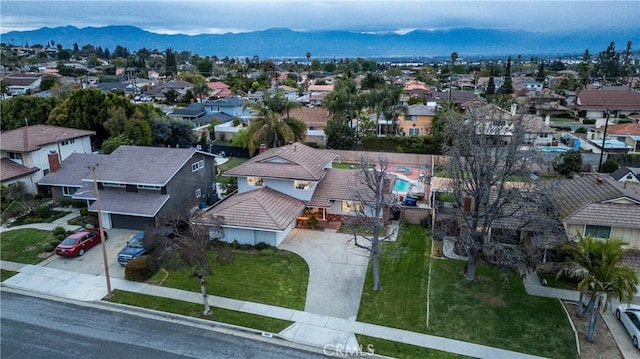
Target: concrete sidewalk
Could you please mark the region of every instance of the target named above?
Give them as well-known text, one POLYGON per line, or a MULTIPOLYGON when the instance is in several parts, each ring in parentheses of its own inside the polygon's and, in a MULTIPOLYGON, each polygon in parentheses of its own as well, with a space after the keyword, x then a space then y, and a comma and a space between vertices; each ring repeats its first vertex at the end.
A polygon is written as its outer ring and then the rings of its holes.
MULTIPOLYGON (((537 358, 536 356, 445 338, 376 325, 257 303, 215 296, 208 296, 211 306, 296 322, 304 325, 292 337, 297 343, 332 349, 344 344, 332 335, 337 331, 359 334, 478 358, 537 358)), ((90 302, 99 301, 106 295, 105 277, 101 276, 94 276, 40 266, 28 265, 23 266, 0 261, 0 268, 18 267, 19 273, 3 282, 1 286, 63 298, 90 302)), ((192 292, 117 279, 111 279, 112 288, 132 292, 196 303, 202 303, 202 298, 200 292, 192 292)), ((289 339, 285 329, 280 337, 289 339)), ((366 343, 362 346, 366 349, 366 343)))

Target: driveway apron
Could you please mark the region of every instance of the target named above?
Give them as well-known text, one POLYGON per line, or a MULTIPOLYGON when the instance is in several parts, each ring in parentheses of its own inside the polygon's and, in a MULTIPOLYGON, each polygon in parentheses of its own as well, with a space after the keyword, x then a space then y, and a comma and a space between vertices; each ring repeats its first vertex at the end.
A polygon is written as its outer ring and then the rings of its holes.
POLYGON ((357 247, 348 240, 352 237, 346 234, 310 230, 294 229, 279 247, 293 252, 301 256, 309 265, 309 280, 306 297, 305 312, 345 319, 355 320, 357 316, 369 258, 367 251, 357 247))

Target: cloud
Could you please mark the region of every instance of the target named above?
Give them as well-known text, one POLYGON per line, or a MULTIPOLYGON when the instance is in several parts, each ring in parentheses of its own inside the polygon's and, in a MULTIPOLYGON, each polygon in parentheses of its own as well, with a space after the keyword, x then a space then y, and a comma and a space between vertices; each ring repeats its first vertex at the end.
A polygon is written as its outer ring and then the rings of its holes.
POLYGON ((530 31, 574 31, 597 28, 612 32, 621 27, 639 28, 640 2, 636 0, 630 1, 535 1, 531 0, 491 1, 458 0, 448 1, 340 1, 336 0, 316 1, 285 0, 221 1, 154 1, 150 0, 126 1, 113 0, 105 1, 68 0, 60 1, 3 0, 0 4, 1 32, 70 25, 78 27, 116 25, 134 25, 153 32, 176 34, 243 32, 278 27, 304 31, 323 30, 345 30, 375 32, 441 28, 474 27, 505 29, 520 29, 530 31))

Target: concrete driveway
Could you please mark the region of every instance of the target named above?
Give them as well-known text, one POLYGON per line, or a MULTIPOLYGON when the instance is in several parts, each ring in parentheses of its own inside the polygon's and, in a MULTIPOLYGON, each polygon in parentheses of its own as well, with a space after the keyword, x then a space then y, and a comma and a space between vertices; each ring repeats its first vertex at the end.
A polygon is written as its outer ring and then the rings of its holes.
MULTIPOLYGON (((53 256, 44 261, 41 265, 52 268, 76 272, 93 275, 104 275, 104 268, 102 252, 100 243, 89 250, 82 257, 62 257, 54 254, 53 256)), ((125 245, 137 231, 124 229, 108 229, 108 239, 105 243, 107 251, 107 258, 109 266, 109 273, 111 278, 115 278, 124 279, 124 267, 117 262, 117 254, 125 245)))
POLYGON ((357 247, 349 240, 352 236, 345 234, 310 230, 294 229, 281 244, 279 248, 291 251, 301 256, 309 265, 309 281, 304 311, 338 318, 355 320, 358 311, 369 258, 369 252, 357 247))

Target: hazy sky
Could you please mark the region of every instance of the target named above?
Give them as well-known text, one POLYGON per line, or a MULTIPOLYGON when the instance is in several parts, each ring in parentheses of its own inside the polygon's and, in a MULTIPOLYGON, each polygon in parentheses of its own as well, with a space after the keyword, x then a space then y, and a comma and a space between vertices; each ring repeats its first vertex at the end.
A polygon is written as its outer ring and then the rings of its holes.
POLYGON ((80 0, 55 1, 1 0, 0 5, 0 33, 16 30, 30 30, 45 26, 52 27, 70 25, 78 27, 116 25, 133 25, 153 32, 194 34, 207 33, 243 32, 278 27, 303 31, 314 30, 391 31, 404 32, 415 29, 434 29, 464 27, 473 27, 503 29, 518 29, 530 31, 572 31, 586 29, 597 29, 609 32, 622 28, 640 30, 640 0, 546 1, 542 0, 510 1, 459 0, 439 1, 420 0, 408 1, 345 1, 327 0, 323 1, 267 0, 156 1, 152 0, 131 1, 115 0, 92 1, 80 0))

